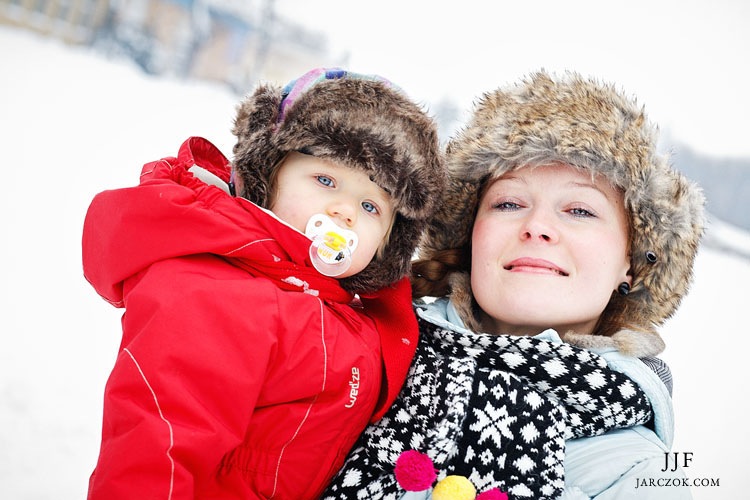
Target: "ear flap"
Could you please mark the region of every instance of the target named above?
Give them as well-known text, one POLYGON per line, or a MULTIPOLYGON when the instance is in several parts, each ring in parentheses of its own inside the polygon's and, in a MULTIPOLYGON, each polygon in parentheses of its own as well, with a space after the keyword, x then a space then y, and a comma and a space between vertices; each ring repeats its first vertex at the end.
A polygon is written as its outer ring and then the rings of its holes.
POLYGON ((238 105, 232 133, 238 138, 233 148, 234 157, 232 162, 237 176, 239 191, 239 195, 267 209, 269 188, 268 183, 273 167, 284 154, 273 146, 272 137, 277 124, 282 96, 282 89, 269 85, 261 85, 238 105))
POLYGON ((235 154, 242 149, 244 144, 251 143, 256 139, 257 134, 270 134, 277 122, 282 96, 281 89, 270 85, 261 85, 249 96, 244 99, 238 106, 232 132, 238 139, 234 149, 235 154))

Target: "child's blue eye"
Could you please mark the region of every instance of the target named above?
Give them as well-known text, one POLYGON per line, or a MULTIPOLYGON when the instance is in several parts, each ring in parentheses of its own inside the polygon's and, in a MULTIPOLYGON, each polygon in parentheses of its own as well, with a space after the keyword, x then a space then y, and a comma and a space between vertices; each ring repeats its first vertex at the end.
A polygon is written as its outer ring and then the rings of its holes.
POLYGON ((321 175, 317 175, 319 176, 316 176, 317 181, 325 186, 330 187, 334 186, 334 181, 329 177, 321 175))
POLYGON ((516 203, 508 201, 504 201, 506 202, 501 202, 493 204, 492 208, 496 210, 505 211, 511 211, 519 209, 520 205, 516 203))
POLYGON ((362 206, 364 210, 371 213, 378 214, 379 212, 378 208, 373 204, 369 202, 364 202, 363 201, 362 206))

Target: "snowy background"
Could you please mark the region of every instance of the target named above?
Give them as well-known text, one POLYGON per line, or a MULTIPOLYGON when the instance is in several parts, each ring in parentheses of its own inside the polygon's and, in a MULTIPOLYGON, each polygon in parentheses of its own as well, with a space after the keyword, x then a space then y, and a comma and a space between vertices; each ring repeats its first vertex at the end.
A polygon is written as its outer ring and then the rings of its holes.
MULTIPOLYGON (((84 499, 88 480, 98 453, 103 388, 119 347, 120 312, 101 300, 82 277, 80 258, 81 227, 90 198, 101 190, 136 184, 142 163, 176 153, 181 142, 190 135, 203 135, 229 155, 234 140, 229 131, 238 98, 221 86, 147 77, 130 64, 108 61, 89 50, 71 47, 21 31, 0 27, 0 133, 6 184, 0 200, 0 341, 0 499, 84 499)), ((693 452, 688 477, 719 479, 719 488, 693 488, 695 499, 748 499, 747 451, 750 447, 750 426, 746 425, 748 314, 749 259, 705 245, 697 257, 694 287, 676 316, 662 330, 668 346, 664 356, 675 376, 676 452, 693 452)), ((703 37, 709 23, 727 49, 691 48, 664 63, 684 67, 700 57, 705 72, 694 66, 678 76, 693 93, 693 114, 717 119, 703 120, 685 115, 683 89, 657 90, 653 78, 631 76, 620 52, 621 69, 602 68, 600 74, 645 98, 651 117, 665 125, 671 137, 687 141, 706 154, 750 156, 745 121, 750 112, 744 90, 727 88, 711 92, 704 73, 733 72, 748 52, 747 35, 739 39, 738 27, 748 25, 748 8, 738 2, 718 2, 719 7, 728 6, 723 18, 702 14, 694 2, 680 2, 696 16, 689 30, 703 37)), ((472 85, 414 77, 415 68, 386 67, 389 48, 384 31, 381 40, 362 35, 372 46, 352 49, 352 69, 385 74, 425 102, 452 91, 466 107, 474 96, 540 66, 536 62, 525 68, 509 56, 507 77, 461 71, 472 85)), ((708 234, 725 245, 750 254, 750 235, 714 220, 708 234)), ((443 65, 427 48, 429 40, 420 40, 419 50, 428 55, 418 64, 420 72, 443 65)), ((750 86, 745 73, 729 75, 721 84, 750 86)), ((306 2, 287 2, 301 9, 300 16, 318 22, 321 12, 305 12, 306 2)), ((492 50, 484 41, 476 49, 483 47, 503 65, 503 49, 492 50)), ((586 63, 567 59, 559 53, 560 66, 575 67, 586 63)), ((669 29, 669 22, 652 20, 647 29, 669 29)), ((353 28, 347 25, 331 31, 335 36, 345 37, 353 28)), ((534 25, 527 37, 554 27, 534 25)), ((551 52, 561 50, 552 37, 546 46, 551 52)), ((398 23, 390 28, 394 33, 412 28, 398 23)), ((503 19, 500 28, 512 29, 513 19, 503 19)), ((653 61, 644 61, 644 72, 657 67, 653 61)), ((381 18, 376 16, 369 23, 376 29, 381 18)), ((468 64, 456 52, 457 66, 468 64)), ((492 65, 486 56, 476 60, 492 65)))

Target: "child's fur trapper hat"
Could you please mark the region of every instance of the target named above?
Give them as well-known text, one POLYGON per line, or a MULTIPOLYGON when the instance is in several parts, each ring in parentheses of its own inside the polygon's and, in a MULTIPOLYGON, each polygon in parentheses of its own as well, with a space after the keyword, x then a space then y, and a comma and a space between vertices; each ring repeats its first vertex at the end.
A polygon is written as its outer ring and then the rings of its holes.
POLYGON ((395 217, 387 245, 362 272, 340 280, 343 287, 354 294, 373 292, 397 281, 409 272, 411 258, 424 228, 444 187, 445 177, 435 124, 419 107, 388 81, 376 76, 355 74, 339 69, 316 69, 307 73, 284 88, 267 84, 261 85, 239 105, 233 129, 238 141, 234 147, 233 168, 241 189, 238 194, 265 208, 269 208, 270 184, 280 161, 288 152, 299 151, 344 164, 367 173, 374 182, 389 193, 394 203, 395 217))
MULTIPOLYGON (((612 88, 570 73, 558 80, 543 72, 538 72, 515 87, 488 92, 478 103, 470 123, 447 145, 446 160, 449 179, 447 189, 434 220, 426 231, 420 257, 429 260, 437 251, 455 248, 468 250, 479 196, 486 183, 522 166, 566 163, 603 176, 624 193, 624 202, 630 221, 632 292, 624 296, 614 292, 594 334, 610 336, 605 338, 570 334, 565 339, 586 347, 615 344, 621 351, 636 355, 657 354, 665 346, 654 329, 674 313, 690 285, 694 259, 704 227, 704 198, 700 189, 676 171, 656 151, 657 129, 648 122, 644 110, 612 88)), ((466 270, 450 277, 452 300, 469 327, 476 326, 475 305, 466 270)))

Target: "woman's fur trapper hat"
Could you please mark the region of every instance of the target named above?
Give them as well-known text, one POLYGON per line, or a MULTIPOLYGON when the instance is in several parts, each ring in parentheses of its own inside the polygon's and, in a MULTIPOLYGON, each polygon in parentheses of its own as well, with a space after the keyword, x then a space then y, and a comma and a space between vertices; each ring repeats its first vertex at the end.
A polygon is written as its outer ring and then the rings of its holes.
POLYGON ((395 216, 387 245, 362 272, 339 281, 344 288, 353 293, 373 292, 397 281, 409 272, 411 258, 424 228, 444 187, 445 177, 435 123, 399 89, 383 78, 352 73, 339 69, 315 69, 283 88, 271 85, 261 85, 239 105, 232 132, 238 137, 234 150, 233 168, 240 188, 239 194, 262 207, 269 208, 270 185, 279 163, 288 152, 299 151, 344 164, 367 173, 374 182, 390 194, 395 206, 395 216))
MULTIPOLYGON (((447 146, 446 160, 449 179, 446 192, 435 219, 426 232, 420 257, 428 260, 436 251, 454 248, 469 249, 472 226, 482 188, 489 182, 512 170, 525 166, 565 163, 605 177, 624 194, 624 202, 630 221, 632 292, 624 296, 614 292, 594 334, 611 336, 621 351, 636 355, 655 354, 663 349, 663 343, 654 329, 674 313, 690 285, 694 259, 704 227, 704 198, 700 189, 676 171, 656 152, 657 130, 648 122, 643 110, 612 87, 571 74, 557 80, 542 71, 513 87, 488 93, 478 102, 471 121, 447 146)), ((466 271, 450 277, 453 301, 468 325, 472 324, 475 306, 466 271)), ((592 345, 605 340, 588 337, 577 342, 592 345)))

